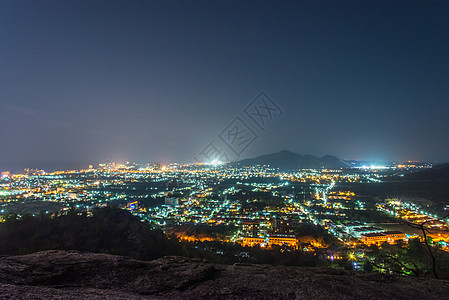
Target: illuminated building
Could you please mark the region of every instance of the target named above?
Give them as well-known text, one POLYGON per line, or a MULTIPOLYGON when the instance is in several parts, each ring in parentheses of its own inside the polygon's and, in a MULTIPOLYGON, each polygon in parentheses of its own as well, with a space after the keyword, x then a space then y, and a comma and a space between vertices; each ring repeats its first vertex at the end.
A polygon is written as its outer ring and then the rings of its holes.
POLYGON ((368 245, 372 245, 374 244, 379 245, 386 241, 387 237, 384 234, 380 233, 366 233, 368 234, 364 234, 361 236, 361 240, 364 244, 368 245))
POLYGON ((293 235, 271 235, 270 237, 269 235, 268 242, 269 246, 278 245, 280 246, 285 245, 295 248, 299 247, 298 246, 298 239, 293 235))
POLYGON ((406 238, 406 234, 399 231, 388 231, 383 233, 387 236, 387 242, 392 243, 394 243, 400 240, 405 240, 406 238))
POLYGON ((245 220, 243 221, 242 222, 242 231, 245 237, 246 236, 251 237, 255 237, 259 235, 260 229, 260 221, 252 220, 245 220))
POLYGON ((243 246, 251 246, 249 247, 257 246, 261 246, 265 245, 266 242, 264 238, 256 237, 243 237, 243 238, 242 242, 243 246))
POLYGON ((374 245, 372 244, 380 245, 385 242, 391 243, 395 243, 400 240, 405 240, 406 236, 405 234, 399 231, 386 231, 388 232, 362 234, 361 236, 361 240, 364 244, 369 245, 374 245))

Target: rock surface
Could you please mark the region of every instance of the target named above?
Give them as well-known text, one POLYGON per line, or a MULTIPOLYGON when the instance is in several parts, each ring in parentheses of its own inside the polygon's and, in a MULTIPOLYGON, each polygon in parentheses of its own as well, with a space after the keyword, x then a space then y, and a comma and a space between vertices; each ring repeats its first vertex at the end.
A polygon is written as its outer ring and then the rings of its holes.
POLYGON ((0 257, 0 299, 211 299, 368 299, 443 299, 448 297, 449 281, 420 278, 400 277, 327 269, 273 266, 265 265, 213 265, 201 260, 181 257, 165 257, 157 260, 146 262, 123 257, 104 254, 82 253, 75 251, 44 251, 28 255, 0 257))

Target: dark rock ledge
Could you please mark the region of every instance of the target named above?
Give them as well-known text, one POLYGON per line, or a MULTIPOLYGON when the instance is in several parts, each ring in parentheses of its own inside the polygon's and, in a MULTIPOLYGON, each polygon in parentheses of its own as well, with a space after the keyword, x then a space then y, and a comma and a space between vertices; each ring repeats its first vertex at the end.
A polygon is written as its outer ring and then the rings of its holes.
POLYGON ((0 257, 0 299, 189 299, 347 299, 449 299, 449 281, 418 278, 389 276, 373 273, 362 273, 329 269, 273 266, 267 265, 213 265, 201 260, 181 257, 165 257, 157 260, 146 262, 119 256, 104 254, 82 253, 75 251, 44 251, 28 255, 0 257))

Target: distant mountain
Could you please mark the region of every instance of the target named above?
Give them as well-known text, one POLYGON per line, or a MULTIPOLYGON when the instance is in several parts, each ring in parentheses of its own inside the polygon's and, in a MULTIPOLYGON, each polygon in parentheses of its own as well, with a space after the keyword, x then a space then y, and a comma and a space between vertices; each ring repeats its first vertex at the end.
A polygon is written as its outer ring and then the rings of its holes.
POLYGON ((263 165, 267 165, 284 170, 307 169, 318 169, 322 168, 331 169, 337 169, 349 167, 349 164, 335 156, 327 155, 320 158, 310 155, 301 155, 287 150, 283 150, 276 153, 258 156, 258 157, 241 160, 236 163, 242 166, 263 165))

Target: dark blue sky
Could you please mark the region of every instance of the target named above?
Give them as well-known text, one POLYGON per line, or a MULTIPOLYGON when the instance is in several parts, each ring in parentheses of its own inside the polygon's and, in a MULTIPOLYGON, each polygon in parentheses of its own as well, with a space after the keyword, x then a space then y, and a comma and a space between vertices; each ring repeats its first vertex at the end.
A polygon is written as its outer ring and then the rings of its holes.
POLYGON ((265 132, 254 129, 259 138, 241 154, 245 157, 288 149, 299 153, 319 155, 332 154, 348 159, 421 160, 449 161, 449 1, 276 1, 9 1, 5 0, 0 2, 0 168, 29 166, 44 167, 56 164, 99 162, 107 159, 145 161, 190 161, 211 141, 237 116, 243 117, 243 108, 261 91, 267 92, 284 110, 283 116, 271 122, 265 132))

